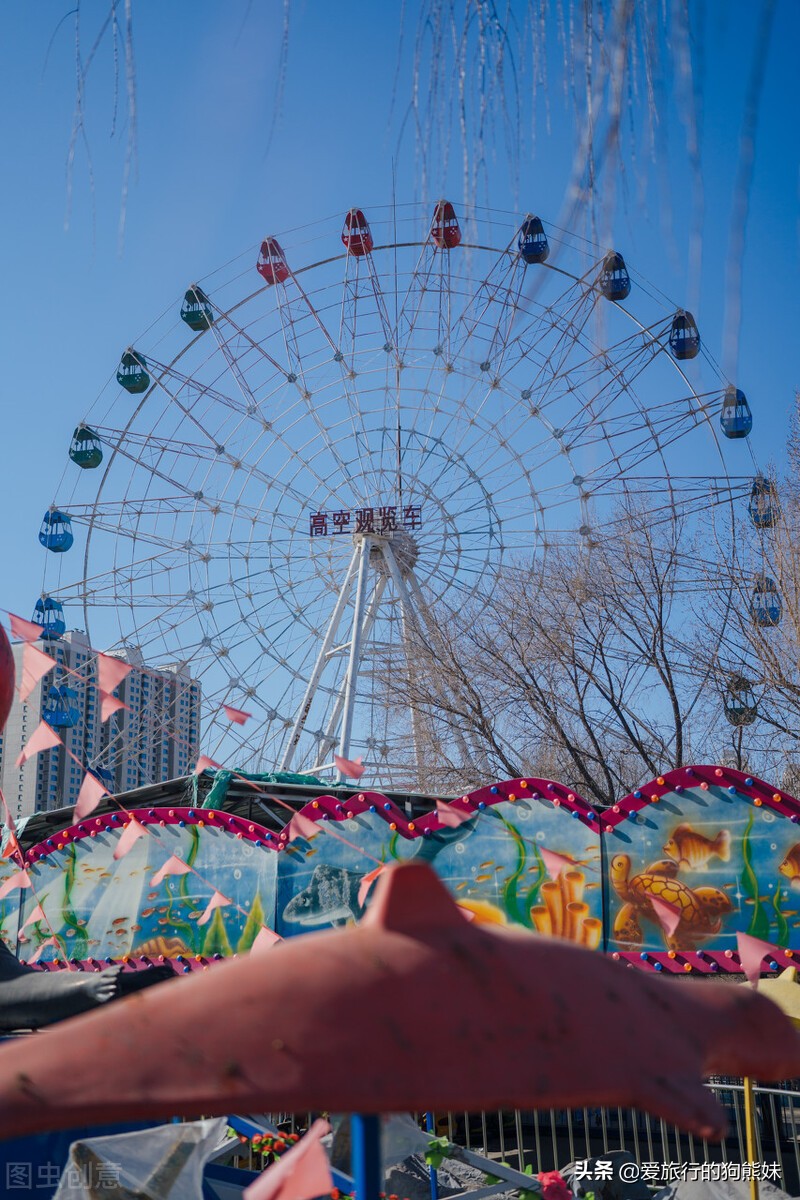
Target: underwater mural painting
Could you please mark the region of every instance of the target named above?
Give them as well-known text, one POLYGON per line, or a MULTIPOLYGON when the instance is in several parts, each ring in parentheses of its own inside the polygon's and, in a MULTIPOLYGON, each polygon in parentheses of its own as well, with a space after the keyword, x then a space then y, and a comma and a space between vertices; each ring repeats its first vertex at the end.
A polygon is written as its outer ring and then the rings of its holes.
POLYGON ((11 858, 0 859, 0 915, 3 937, 26 960, 186 957, 196 961, 247 951, 262 928, 286 938, 359 920, 369 905, 374 884, 384 864, 413 859, 432 865, 468 919, 561 937, 660 970, 737 970, 736 934, 743 931, 772 944, 787 960, 800 945, 800 803, 769 785, 728 769, 700 765, 669 772, 600 813, 559 782, 531 778, 506 781, 476 790, 412 820, 393 801, 378 793, 318 796, 278 834, 257 823, 205 808, 153 809, 87 819, 26 851, 30 885, 3 893, 3 883, 20 868, 11 858), (122 858, 113 857, 130 816, 136 819, 138 836, 122 858))
POLYGON ((521 926, 595 947, 600 944, 602 928, 600 848, 596 816, 584 801, 555 782, 529 778, 486 787, 459 799, 464 819, 445 824, 436 812, 410 822, 385 796, 366 792, 347 802, 347 810, 333 797, 323 797, 302 811, 323 826, 324 836, 293 841, 282 854, 278 877, 276 928, 283 937, 360 918, 370 898, 361 889, 361 879, 385 864, 413 859, 431 864, 468 918, 478 923, 521 926))
MULTIPOLYGON (((193 821, 183 809, 151 816, 141 811, 136 815, 147 831, 119 861, 112 857, 124 825, 109 818, 91 819, 62 834, 62 841, 41 844, 29 871, 32 886, 23 893, 18 949, 22 957, 29 957, 41 943, 55 936, 70 958, 173 957, 180 955, 227 956, 250 948, 264 922, 270 923, 275 901, 276 856, 228 829, 221 814, 214 824, 204 812, 193 821), (211 900, 219 893, 227 901, 203 918, 211 900), (186 867, 165 875, 162 868, 174 858, 186 867)), ((49 946, 42 959, 51 959, 59 953, 49 946)))
POLYGON ((800 946, 800 811, 796 800, 743 773, 715 766, 696 766, 669 772, 628 796, 604 816, 603 853, 608 885, 608 949, 615 950, 694 952, 706 948, 735 953, 737 932, 747 933, 784 949, 800 946), (672 935, 667 935, 651 903, 653 897, 675 908, 679 921, 672 935))

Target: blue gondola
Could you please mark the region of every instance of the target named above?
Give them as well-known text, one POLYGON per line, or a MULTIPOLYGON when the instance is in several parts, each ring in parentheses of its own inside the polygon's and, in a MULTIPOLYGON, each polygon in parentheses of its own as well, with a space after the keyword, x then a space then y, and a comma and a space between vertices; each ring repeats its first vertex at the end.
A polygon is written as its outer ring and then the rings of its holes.
POLYGON ((117 374, 117 382, 130 393, 137 394, 146 391, 150 384, 150 378, 147 371, 147 364, 144 356, 129 347, 122 355, 117 374))
POLYGON ((752 724, 758 716, 758 708, 751 682, 744 676, 740 674, 732 674, 728 681, 723 701, 726 719, 733 727, 740 727, 752 724))
POLYGON ((753 422, 750 408, 744 393, 732 386, 725 389, 720 417, 720 424, 724 435, 731 439, 738 439, 747 437, 751 431, 753 422))
POLYGON ((69 453, 70 459, 83 469, 96 469, 102 461, 103 457, 101 442, 98 434, 87 426, 82 424, 77 427, 74 431, 69 453))
POLYGON ((49 596, 44 596, 37 599, 32 617, 32 621, 41 627, 41 637, 45 640, 52 641, 60 639, 66 631, 63 607, 61 602, 49 596))
POLYGON ((748 509, 752 524, 757 528, 772 528, 780 517, 780 503, 778 498, 776 486, 764 476, 759 475, 753 481, 748 509))
POLYGON ((774 627, 780 624, 782 616, 782 605, 779 591, 773 579, 765 575, 757 577, 751 599, 750 610, 754 622, 761 627, 774 627))
POLYGON ((518 238, 518 246, 521 257, 526 264, 544 263, 549 255, 549 245, 540 218, 528 214, 522 224, 518 238))
POLYGON ((55 508, 51 508, 44 516, 39 534, 39 542, 47 549, 56 553, 62 553, 68 551, 73 544, 74 538, 71 528, 71 518, 66 514, 55 508))
POLYGON ((80 714, 77 705, 77 692, 73 689, 63 685, 50 687, 42 714, 43 719, 53 728, 57 729, 74 727, 78 722, 80 714))
POLYGON ((605 257, 597 282, 600 290, 607 299, 617 302, 623 300, 629 295, 631 288, 630 278, 622 255, 611 250, 605 257))
POLYGON ((193 284, 186 292, 180 311, 180 317, 194 332, 201 332, 210 328, 214 322, 213 313, 207 296, 197 284, 193 284))
POLYGON ((694 359, 699 353, 701 346, 700 334, 695 321, 691 313, 680 309, 673 318, 669 341, 670 350, 676 360, 682 361, 694 359))

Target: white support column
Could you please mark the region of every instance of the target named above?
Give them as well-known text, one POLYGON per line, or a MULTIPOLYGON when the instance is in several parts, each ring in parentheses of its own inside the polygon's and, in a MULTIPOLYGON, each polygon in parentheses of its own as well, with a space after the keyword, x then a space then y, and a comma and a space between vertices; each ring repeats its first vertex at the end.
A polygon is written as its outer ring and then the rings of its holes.
MULTIPOLYGON (((327 757, 330 750, 336 743, 344 701, 345 689, 343 685, 337 696, 320 747, 321 757, 327 757)), ((365 614, 361 636, 362 646, 368 642, 376 619, 378 610, 387 582, 386 577, 379 575, 365 614)), ((314 773, 330 768, 331 764, 320 763, 313 769, 314 773)))
POLYGON ((282 771, 288 770, 290 766, 308 716, 319 682, 330 652, 334 644, 343 613, 348 599, 359 558, 360 551, 358 546, 354 551, 332 612, 324 638, 307 686, 301 705, 296 717, 287 746, 278 767, 282 771))
POLYGON ((358 549, 360 556, 355 594, 350 650, 345 687, 339 750, 341 757, 348 757, 350 739, 352 728, 358 671, 360 665, 366 586, 371 542, 369 537, 365 535, 358 549))
MULTIPOLYGON (((412 663, 409 655, 410 637, 410 626, 419 631, 418 622, 400 570, 390 544, 381 547, 385 562, 400 600, 401 610, 401 623, 407 670, 410 682, 412 663)), ((422 752, 424 741, 423 731, 419 711, 414 705, 409 705, 418 782, 422 777, 422 752)))

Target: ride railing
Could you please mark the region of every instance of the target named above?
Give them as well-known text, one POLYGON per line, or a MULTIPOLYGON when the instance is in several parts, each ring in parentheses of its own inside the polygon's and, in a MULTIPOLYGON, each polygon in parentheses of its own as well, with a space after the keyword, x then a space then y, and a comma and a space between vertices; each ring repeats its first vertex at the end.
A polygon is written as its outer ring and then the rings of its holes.
MULTIPOLYGON (((638 1178, 656 1190, 669 1183, 702 1178, 749 1178, 737 1169, 748 1162, 745 1127, 744 1082, 740 1079, 716 1077, 707 1084, 727 1112, 729 1128, 726 1137, 718 1144, 694 1137, 648 1113, 626 1108, 543 1109, 534 1111, 508 1110, 475 1113, 455 1112, 433 1114, 435 1130, 430 1137, 442 1138, 534 1176, 541 1172, 564 1169, 566 1165, 600 1159, 613 1151, 627 1151, 638 1167, 638 1178)), ((756 1178, 765 1179, 792 1195, 800 1194, 800 1092, 797 1080, 789 1086, 754 1085, 757 1155, 756 1178)), ((271 1121, 293 1130, 307 1127, 311 1115, 272 1114, 271 1121)), ((421 1126, 425 1128, 425 1114, 417 1114, 421 1126)), ((588 1178, 583 1187, 595 1190, 588 1178)))

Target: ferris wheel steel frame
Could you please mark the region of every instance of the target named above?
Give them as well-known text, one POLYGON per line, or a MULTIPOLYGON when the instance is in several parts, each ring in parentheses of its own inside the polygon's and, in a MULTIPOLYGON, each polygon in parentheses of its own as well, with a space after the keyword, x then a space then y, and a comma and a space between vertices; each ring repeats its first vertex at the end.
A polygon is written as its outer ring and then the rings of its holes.
MULTIPOLYGON (((404 494, 404 456, 415 439, 468 478, 488 515, 488 543, 473 558, 474 585, 461 588, 469 596, 505 549, 502 513, 460 450, 470 453, 469 426, 494 439, 526 483, 520 493, 535 520, 529 530, 531 550, 546 549, 560 531, 548 528, 546 504, 530 468, 512 444, 526 420, 538 419, 543 434, 533 448, 538 452, 550 438, 556 450, 534 469, 543 471, 555 457, 563 456, 572 474, 582 522, 577 536, 591 544, 594 499, 627 495, 632 469, 657 456, 672 513, 679 507, 678 487, 696 488, 688 512, 708 504, 707 477, 675 478, 663 455, 691 427, 707 426, 717 449, 725 483, 718 493, 733 493, 712 421, 713 407, 693 385, 682 365, 670 356, 663 337, 663 317, 647 326, 628 308, 612 304, 635 331, 609 347, 596 346, 586 329, 597 307, 596 263, 581 276, 548 262, 537 268, 568 279, 568 288, 545 307, 525 291, 529 268, 522 269, 512 241, 503 248, 465 240, 456 252, 436 246, 428 239, 381 242, 361 257, 345 252, 314 260, 226 305, 205 296, 215 317, 209 328, 197 333, 165 364, 147 356, 152 379, 120 431, 100 426, 111 450, 92 505, 70 507, 71 514, 88 522, 83 575, 83 603, 86 628, 105 573, 91 574, 90 560, 94 533, 119 533, 110 517, 132 508, 127 494, 118 502, 104 499, 120 459, 176 490, 172 496, 145 495, 136 505, 130 560, 120 576, 106 585, 110 599, 146 576, 158 554, 147 556, 147 547, 161 549, 165 558, 187 552, 187 579, 193 579, 193 539, 180 540, 177 517, 189 514, 190 528, 210 511, 203 489, 175 479, 169 456, 199 463, 211 479, 215 462, 243 471, 265 489, 260 505, 230 499, 224 486, 213 500, 211 531, 221 514, 231 525, 242 515, 256 526, 271 495, 276 505, 266 526, 296 535, 280 505, 288 498, 302 511, 308 498, 296 481, 308 476, 341 505, 384 495, 379 483, 392 475, 396 505, 401 512, 404 494), (203 420, 201 404, 216 406, 239 419, 236 431, 253 420, 271 440, 253 462, 228 452, 203 420), (430 421, 403 428, 403 375, 424 315, 424 333, 436 336, 429 363, 413 363, 422 380, 411 391, 430 398, 430 421), (637 378, 662 353, 686 389, 664 414, 652 415, 635 391, 637 378), (180 416, 177 428, 194 433, 195 441, 137 428, 146 405, 160 393, 180 416), (269 294, 274 295, 274 335, 279 331, 284 363, 274 341, 258 339, 259 314, 243 324, 238 315, 269 294), (491 255, 491 266, 474 288, 468 275, 454 292, 451 254, 491 255), (351 427, 357 458, 342 453, 322 414, 337 386, 343 402, 336 429, 351 427), (609 453, 589 488, 573 455, 594 441, 607 445, 609 453), (394 320, 390 315, 379 257, 417 251, 415 262, 401 278, 389 263, 389 284, 394 283, 394 320), (371 373, 378 349, 386 355, 386 382, 358 391, 365 324, 371 373), (342 496, 318 470, 308 449, 317 435, 351 494, 342 496), (522 420, 502 435, 485 410, 498 388, 522 420), (330 327, 337 310, 334 281, 324 278, 318 290, 308 292, 300 279, 343 263, 336 337, 330 327), (543 409, 578 391, 572 430, 556 426, 543 409), (226 367, 215 375, 213 349, 189 375, 179 368, 209 338, 226 367), (367 435, 396 441, 391 472, 381 455, 371 458, 367 435), (259 464, 276 447, 296 469, 294 476, 282 470, 279 478, 259 464), (143 518, 174 515, 174 538, 152 533, 143 518), (623 431, 627 420, 638 439, 618 450, 606 428, 613 422, 623 431), (273 371, 268 394, 251 380, 253 359, 273 371), (273 396, 295 396, 276 420, 266 420, 264 408, 273 396), (318 407, 307 376, 323 369, 324 403, 318 407), (382 392, 382 424, 374 425, 376 409, 362 410, 360 402, 382 392), (305 354, 302 346, 313 328, 330 354, 323 360, 319 346, 305 354), (479 361, 463 367, 468 350, 481 342, 485 349, 479 361), (447 377, 458 373, 462 387, 457 397, 447 395, 447 377), (293 433, 307 417, 315 431, 299 442, 293 433), (219 381, 223 376, 234 382, 238 398, 225 393, 219 381), (512 392, 527 370, 527 382, 515 403, 512 392), (356 479, 351 471, 356 460, 361 473, 356 479), (585 357, 572 363, 577 347, 585 357)), ((316 699, 324 694, 327 710, 312 771, 328 769, 331 749, 346 759, 351 756, 358 685, 366 648, 388 602, 393 604, 408 669, 409 633, 435 639, 436 625, 428 610, 447 594, 447 578, 429 600, 416 576, 417 550, 401 566, 392 531, 356 533, 347 566, 321 584, 330 595, 327 621, 317 631, 298 610, 298 621, 321 636, 316 654, 304 670, 302 694, 290 714, 268 706, 288 733, 275 755, 280 770, 294 765, 316 699), (322 683, 332 672, 335 683, 322 683)), ((418 757, 421 714, 411 709, 411 737, 418 757)), ((164 599, 175 606, 194 597, 194 584, 183 596, 179 590, 164 599)), ((251 624, 237 592, 234 600, 247 630, 251 624)), ((288 651, 276 653, 276 663, 290 671, 288 651)), ((443 549, 427 579, 442 571, 443 549)), ((159 639, 165 637, 158 613, 153 619, 159 639)), ((462 754, 470 753, 461 735, 455 735, 462 754)), ((288 562, 288 591, 296 589, 288 562)), ((463 551, 459 543, 455 549, 461 571, 463 551)), ((207 574, 209 596, 216 587, 207 574)))

